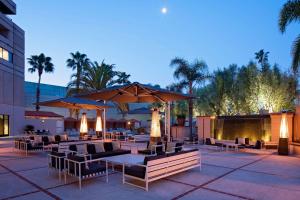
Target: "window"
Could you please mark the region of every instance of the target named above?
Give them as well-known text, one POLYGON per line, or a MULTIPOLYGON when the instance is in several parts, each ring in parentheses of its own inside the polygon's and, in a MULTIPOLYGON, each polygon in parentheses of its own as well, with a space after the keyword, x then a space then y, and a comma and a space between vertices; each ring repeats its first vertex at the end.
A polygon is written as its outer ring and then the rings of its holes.
POLYGON ((0 137, 4 136, 8 136, 9 134, 9 115, 0 115, 0 137))
POLYGON ((12 53, 3 48, 0 47, 0 58, 12 63, 12 53))

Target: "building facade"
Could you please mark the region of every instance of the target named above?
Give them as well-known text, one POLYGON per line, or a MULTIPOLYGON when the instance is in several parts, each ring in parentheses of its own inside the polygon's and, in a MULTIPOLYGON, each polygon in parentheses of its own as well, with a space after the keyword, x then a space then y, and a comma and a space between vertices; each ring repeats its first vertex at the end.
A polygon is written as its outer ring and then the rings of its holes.
POLYGON ((13 22, 8 16, 16 14, 16 4, 10 0, 0 0, 0 137, 17 135, 23 132, 24 124, 24 65, 25 67, 24 52, 25 48, 24 31, 13 22))

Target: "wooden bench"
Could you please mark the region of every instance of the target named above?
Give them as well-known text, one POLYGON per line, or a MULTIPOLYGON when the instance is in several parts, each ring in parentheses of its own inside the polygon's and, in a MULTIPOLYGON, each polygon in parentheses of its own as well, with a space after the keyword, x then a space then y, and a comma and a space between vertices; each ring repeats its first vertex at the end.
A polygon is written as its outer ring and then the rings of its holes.
POLYGON ((134 186, 139 187, 148 191, 148 184, 151 182, 173 175, 194 168, 199 167, 201 171, 201 153, 197 150, 190 150, 185 152, 173 153, 161 156, 151 156, 145 157, 144 164, 137 164, 133 166, 125 163, 123 165, 123 183, 129 184, 134 186), (145 187, 135 184, 131 182, 127 181, 127 179, 137 180, 145 183, 145 187))

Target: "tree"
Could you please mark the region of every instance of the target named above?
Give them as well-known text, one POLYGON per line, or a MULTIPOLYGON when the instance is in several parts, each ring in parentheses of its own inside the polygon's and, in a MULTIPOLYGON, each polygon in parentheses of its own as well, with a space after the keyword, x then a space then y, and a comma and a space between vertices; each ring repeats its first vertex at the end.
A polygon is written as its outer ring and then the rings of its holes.
MULTIPOLYGON (((193 90, 196 85, 202 83, 207 79, 209 78, 208 73, 207 66, 205 62, 203 61, 196 60, 192 63, 190 63, 186 60, 185 59, 176 57, 172 60, 171 61, 170 66, 172 67, 176 67, 176 68, 173 75, 179 81, 178 86, 181 88, 187 89, 188 93, 193 96, 193 90)), ((189 101, 189 117, 190 135, 190 139, 192 139, 192 131, 193 109, 193 101, 191 98, 189 101)))
MULTIPOLYGON (((86 64, 83 68, 83 74, 80 81, 79 82, 80 87, 83 92, 87 92, 104 89, 104 88, 117 84, 125 84, 130 83, 129 79, 130 75, 123 72, 116 71, 114 70, 115 66, 114 64, 106 64, 103 60, 100 64, 96 61, 87 65, 86 64)), ((115 103, 116 106, 123 116, 123 118, 128 111, 129 111, 129 107, 127 103, 115 103)))
MULTIPOLYGON (((285 32, 288 25, 293 22, 299 22, 300 20, 300 1, 298 0, 290 0, 284 4, 280 12, 279 21, 279 28, 282 34, 283 33, 285 32)), ((298 36, 294 42, 293 44, 292 51, 291 51, 293 59, 292 62, 292 68, 294 72, 294 73, 298 72, 300 61, 300 35, 298 35, 298 36)))
POLYGON ((77 51, 77 52, 69 54, 71 55, 71 58, 67 59, 66 64, 67 62, 67 67, 71 68, 74 72, 75 69, 76 71, 77 72, 71 75, 71 80, 68 85, 68 96, 71 96, 75 94, 79 94, 81 91, 81 85, 80 83, 82 79, 83 73, 83 69, 84 67, 89 65, 90 61, 87 57, 87 55, 85 54, 81 54, 81 53, 77 51))
POLYGON ((39 111, 40 109, 39 103, 40 101, 40 87, 41 77, 43 73, 43 72, 50 73, 54 71, 54 66, 51 60, 52 60, 51 57, 47 57, 42 53, 39 55, 33 55, 29 58, 27 58, 28 62, 31 66, 28 70, 31 73, 37 72, 38 74, 38 82, 36 92, 36 111, 39 111))

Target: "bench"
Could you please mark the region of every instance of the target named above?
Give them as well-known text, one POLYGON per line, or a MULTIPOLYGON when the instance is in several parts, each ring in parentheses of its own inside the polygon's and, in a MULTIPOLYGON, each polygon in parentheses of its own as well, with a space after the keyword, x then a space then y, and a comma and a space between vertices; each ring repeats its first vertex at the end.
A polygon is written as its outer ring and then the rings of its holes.
POLYGON ((186 171, 193 168, 200 167, 201 171, 201 153, 196 149, 191 150, 171 153, 164 155, 151 156, 145 157, 144 164, 137 164, 133 165, 124 163, 123 166, 123 183, 139 187, 148 191, 148 187, 149 183, 158 180, 181 172, 186 171), (129 179, 144 182, 145 186, 141 186, 128 181, 129 179))

